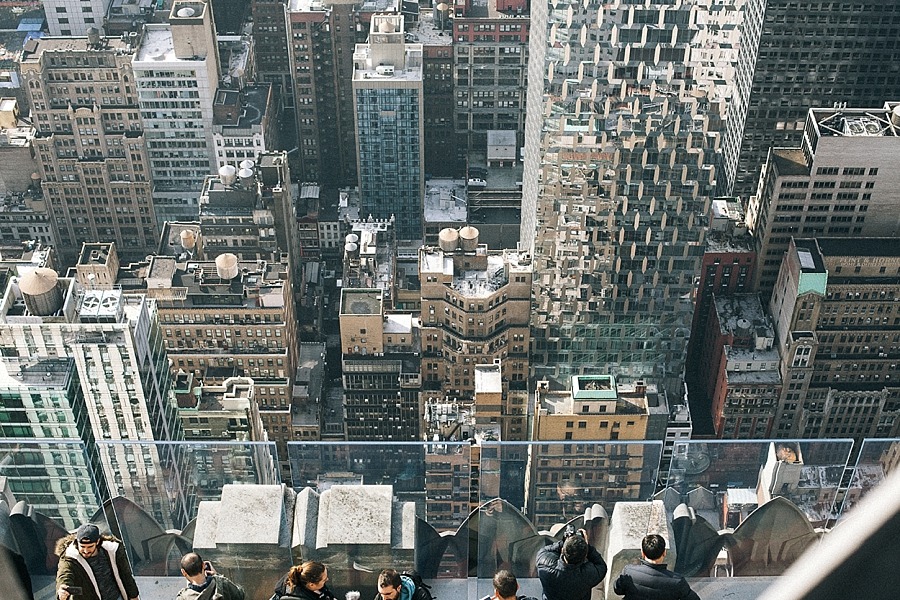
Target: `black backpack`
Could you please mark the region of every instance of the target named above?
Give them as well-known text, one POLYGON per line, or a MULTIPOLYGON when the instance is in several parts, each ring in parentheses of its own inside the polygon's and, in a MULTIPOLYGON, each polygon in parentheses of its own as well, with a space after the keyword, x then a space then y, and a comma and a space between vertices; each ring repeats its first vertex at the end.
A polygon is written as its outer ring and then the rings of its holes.
POLYGON ((412 600, 435 600, 430 590, 431 589, 429 585, 425 584, 420 574, 414 570, 410 570, 408 571, 402 571, 401 576, 407 577, 413 581, 415 588, 412 600))

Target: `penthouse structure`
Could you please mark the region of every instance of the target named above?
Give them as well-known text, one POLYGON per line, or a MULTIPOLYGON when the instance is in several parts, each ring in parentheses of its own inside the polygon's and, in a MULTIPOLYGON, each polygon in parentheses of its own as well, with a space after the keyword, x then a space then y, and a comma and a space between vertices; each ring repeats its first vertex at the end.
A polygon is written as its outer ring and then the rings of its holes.
POLYGON ((73 264, 85 240, 102 240, 116 243, 123 255, 136 259, 150 252, 159 236, 152 194, 151 170, 143 122, 139 109, 139 92, 134 83, 131 68, 137 38, 106 38, 93 34, 89 37, 35 38, 26 47, 21 63, 22 76, 33 111, 34 143, 41 189, 53 224, 56 241, 63 264, 73 264))
POLYGON ((213 108, 214 113, 213 134, 218 167, 229 165, 236 166, 247 160, 253 161, 261 153, 273 150, 277 144, 277 131, 279 118, 277 98, 273 94, 273 86, 269 84, 258 84, 237 89, 219 89, 216 93, 213 108))
POLYGON ((404 19, 402 15, 380 15, 373 16, 368 44, 357 44, 354 52, 353 89, 358 155, 357 159, 362 218, 373 216, 379 220, 394 217, 398 240, 421 240, 423 234, 424 152, 422 147, 424 119, 422 44, 404 42, 404 19))
POLYGON ((900 176, 893 166, 900 157, 900 103, 889 102, 879 109, 813 109, 808 112, 800 148, 773 148, 766 161, 757 195, 750 200, 747 217, 759 262, 754 284, 766 300, 770 296, 791 237, 900 237, 900 224, 893 214, 896 204, 894 191, 900 183, 900 176))
MULTIPOLYGON (((99 496, 103 500, 122 495, 137 501, 160 523, 181 527, 187 523, 193 500, 187 495, 178 448, 164 444, 142 443, 180 441, 183 437, 175 406, 169 395, 170 380, 167 360, 156 309, 156 302, 146 295, 124 295, 120 289, 87 289, 74 279, 61 278, 51 269, 39 268, 21 277, 14 277, 6 287, 0 307, 0 348, 7 359, 19 358, 20 363, 41 359, 73 359, 80 390, 64 391, 72 406, 60 409, 73 411, 74 423, 57 424, 59 434, 74 426, 88 447, 88 456, 98 456, 102 478, 98 478, 99 496)), ((56 396, 75 384, 63 383, 56 396)))
POLYGON ((877 0, 864 0, 851 5, 827 0, 814 0, 800 4, 767 0, 747 0, 743 8, 743 19, 732 100, 729 104, 727 125, 722 141, 724 172, 720 178, 721 192, 747 198, 756 191, 762 167, 772 147, 798 147, 806 135, 807 112, 811 109, 841 106, 860 108, 877 106, 887 99, 895 98, 900 90, 900 77, 895 69, 900 53, 894 42, 900 33, 899 6, 877 0))
POLYGON ((215 118, 213 109, 220 71, 220 64, 211 3, 198 0, 174 0, 167 24, 155 23, 145 25, 141 42, 132 62, 142 123, 146 126, 148 155, 154 186, 153 196, 160 226, 167 221, 190 220, 197 213, 197 196, 205 176, 216 171, 217 165, 213 135, 215 118))
POLYGON ((92 28, 96 32, 102 32, 105 24, 105 17, 112 0, 44 0, 43 6, 47 21, 48 28, 52 36, 86 36, 92 28))
POLYGON ((554 378, 562 385, 571 375, 588 373, 599 366, 621 381, 654 381, 673 398, 679 397, 691 316, 694 281, 705 246, 706 216, 716 186, 715 157, 722 106, 697 93, 691 42, 698 34, 696 6, 691 2, 621 2, 615 10, 590 7, 572 12, 567 4, 531 3, 528 81, 545 83, 528 86, 525 173, 541 173, 524 179, 520 245, 534 255, 533 377, 554 378))
POLYGON ((865 437, 896 437, 900 431, 900 351, 896 299, 900 294, 900 260, 896 238, 821 238, 817 240, 794 238, 789 245, 770 304, 770 310, 775 323, 776 343, 781 358, 781 376, 786 385, 778 406, 776 435, 788 437, 851 437, 858 441, 865 437))

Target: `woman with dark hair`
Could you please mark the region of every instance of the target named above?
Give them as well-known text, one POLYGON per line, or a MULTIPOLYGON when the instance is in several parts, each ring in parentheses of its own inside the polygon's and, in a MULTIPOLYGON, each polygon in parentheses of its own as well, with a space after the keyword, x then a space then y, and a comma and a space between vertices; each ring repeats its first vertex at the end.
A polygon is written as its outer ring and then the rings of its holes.
POLYGON ((327 569, 324 564, 316 561, 307 561, 299 565, 292 567, 276 587, 274 598, 285 600, 337 600, 332 591, 327 587, 328 575, 327 569))

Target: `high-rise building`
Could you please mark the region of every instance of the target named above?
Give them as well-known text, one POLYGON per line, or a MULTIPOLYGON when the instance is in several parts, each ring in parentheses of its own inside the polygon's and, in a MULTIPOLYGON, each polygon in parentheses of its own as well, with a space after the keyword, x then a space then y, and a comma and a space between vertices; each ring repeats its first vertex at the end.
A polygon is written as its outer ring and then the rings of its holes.
POLYGON ((91 28, 95 29, 99 32, 103 32, 107 13, 112 0, 43 0, 43 6, 49 31, 52 36, 85 36, 91 28))
POLYGON ((216 149, 218 166, 230 165, 238 166, 245 161, 253 161, 261 153, 272 150, 277 146, 279 121, 278 101, 273 95, 273 86, 269 84, 257 84, 240 89, 219 89, 216 93, 214 105, 214 118, 213 137, 216 149))
POLYGON ((700 373, 710 365, 702 357, 708 349, 707 330, 710 314, 714 307, 714 298, 726 294, 739 294, 751 292, 756 263, 752 237, 748 233, 742 204, 738 198, 715 198, 711 204, 709 227, 706 240, 706 248, 701 261, 689 342, 685 376, 695 432, 710 435, 713 430, 709 411, 712 389, 700 373))
POLYGON ((180 441, 183 437, 176 407, 169 394, 169 368, 156 312, 156 302, 144 295, 125 296, 120 289, 89 289, 74 279, 60 278, 53 270, 41 268, 11 280, 0 303, 0 347, 4 356, 21 360, 73 358, 81 390, 72 399, 84 398, 75 426, 91 429, 79 431, 81 440, 98 442, 88 453, 98 452, 103 478, 102 498, 123 495, 137 502, 161 523, 171 526, 183 526, 189 519, 192 508, 184 487, 178 447, 143 442, 180 441))
POLYGON ((900 186, 900 174, 894 166, 900 158, 900 103, 888 102, 880 109, 813 109, 809 111, 801 146, 794 148, 772 148, 764 167, 758 194, 751 198, 748 209, 748 225, 753 236, 758 262, 754 283, 765 300, 770 296, 791 237, 900 237, 900 223, 895 216, 897 205, 895 190, 900 186))
POLYGON ((423 44, 423 93, 425 98, 424 111, 425 128, 424 134, 425 172, 432 177, 449 177, 461 172, 459 164, 452 158, 456 155, 454 121, 455 100, 453 76, 454 65, 451 20, 436 10, 422 10, 408 39, 423 44))
POLYGON ((153 197, 160 228, 165 221, 190 220, 197 215, 197 196, 206 175, 215 172, 217 165, 213 136, 214 124, 214 102, 218 84, 220 65, 211 3, 200 0, 174 0, 167 24, 155 23, 146 25, 137 51, 132 62, 141 118, 146 130, 147 150, 154 186, 153 197))
POLYGON ((139 91, 132 80, 131 63, 135 48, 130 41, 95 36, 72 38, 40 38, 32 40, 21 61, 22 75, 31 105, 34 126, 37 130, 34 141, 41 186, 55 229, 62 264, 73 264, 85 241, 104 240, 115 243, 123 255, 134 260, 152 251, 158 239, 158 231, 152 195, 151 173, 146 136, 138 107, 139 91))
POLYGON ((854 438, 858 443, 865 437, 897 437, 900 433, 900 321, 897 307, 900 296, 900 245, 895 238, 823 238, 817 240, 793 238, 784 259, 770 304, 770 311, 775 325, 776 343, 781 359, 781 376, 785 384, 776 419, 775 437, 830 438, 854 438))
POLYGON ((341 290, 340 327, 344 395, 343 399, 346 439, 359 441, 368 440, 409 441, 422 439, 421 383, 419 369, 420 335, 418 321, 411 314, 387 313, 382 290, 345 288, 341 290))
POLYGON ((289 39, 285 15, 286 11, 286 0, 252 0, 253 36, 257 76, 259 81, 273 84, 275 93, 281 97, 283 106, 289 109, 294 109, 293 94, 293 84, 289 54, 289 39))
POLYGON ((100 460, 91 429, 87 424, 87 411, 77 369, 73 358, 33 358, 5 357, 0 360, 0 436, 22 442, 11 455, 13 461, 3 469, 11 491, 28 497, 30 505, 43 514, 58 521, 68 529, 75 527, 100 506, 106 492, 97 484, 103 480, 100 460), (80 444, 74 443, 67 449, 63 444, 52 450, 48 444, 30 441, 56 439, 83 440, 80 444), (58 453, 66 453, 65 460, 58 460, 58 453))
POLYGON ((459 230, 445 229, 440 233, 440 247, 425 247, 419 250, 419 277, 421 289, 422 359, 423 388, 459 400, 472 400, 476 389, 476 366, 492 365, 500 361, 503 382, 514 390, 525 391, 528 378, 530 331, 532 265, 530 258, 516 251, 489 251, 486 245, 478 243, 478 229, 468 226, 459 230))
POLYGON ((424 165, 423 138, 424 117, 422 44, 405 42, 403 15, 379 15, 372 16, 369 43, 357 44, 354 54, 353 88, 358 158, 357 159, 362 218, 387 219, 394 216, 397 238, 405 240, 421 240, 423 233, 424 165))
POLYGON ((573 373, 607 372, 624 382, 642 380, 656 384, 675 403, 682 393, 681 381, 691 316, 694 281, 703 253, 709 203, 716 186, 715 158, 721 106, 697 91, 691 45, 697 35, 695 2, 629 0, 608 8, 593 5, 573 11, 569 5, 536 2, 531 4, 527 115, 521 246, 534 254, 533 377, 553 377, 563 385, 573 373))
POLYGON ((287 5, 288 45, 296 119, 299 172, 302 179, 333 187, 357 184, 357 158, 352 76, 355 45, 366 41, 373 12, 399 14, 399 0, 388 0, 376 3, 357 0, 290 0, 287 5))
POLYGON ((449 8, 455 12, 452 20, 454 59, 453 79, 456 92, 455 117, 457 160, 459 168, 465 168, 467 154, 475 149, 484 150, 487 144, 487 132, 491 130, 510 130, 515 132, 518 148, 524 143, 526 84, 529 26, 528 3, 524 0, 490 0, 481 3, 466 0, 454 4, 449 8))
POLYGON ((743 23, 733 94, 728 110, 727 128, 722 142, 724 171, 719 180, 724 192, 746 199, 756 191, 761 168, 771 147, 797 147, 803 138, 809 108, 839 106, 860 107, 875 106, 900 94, 900 50, 895 42, 900 34, 900 5, 879 0, 862 0, 852 3, 817 0, 799 3, 783 0, 747 0, 743 9, 743 23))

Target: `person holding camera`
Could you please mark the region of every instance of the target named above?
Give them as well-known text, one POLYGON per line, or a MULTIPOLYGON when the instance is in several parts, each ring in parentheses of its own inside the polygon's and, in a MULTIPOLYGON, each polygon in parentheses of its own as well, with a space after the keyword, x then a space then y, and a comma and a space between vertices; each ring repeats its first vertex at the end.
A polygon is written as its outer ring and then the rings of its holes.
POLYGON ((536 560, 537 572, 543 588, 543 600, 591 600, 591 590, 601 582, 606 575, 608 568, 600 553, 589 543, 587 532, 583 529, 575 530, 569 525, 562 541, 558 541, 544 547, 539 551, 536 560))
POLYGON ((317 561, 306 561, 299 565, 292 566, 286 575, 281 579, 276 588, 271 600, 336 600, 336 596, 326 584, 329 580, 327 566, 317 561))
POLYGON ((183 556, 181 560, 181 572, 189 584, 178 593, 175 600, 244 600, 245 596, 243 589, 215 571, 211 563, 202 559, 199 554, 192 552, 183 556))
POLYGON ((68 600, 72 598, 79 600, 139 600, 139 592, 131 571, 124 545, 121 541, 111 536, 101 534, 99 528, 95 524, 87 523, 80 526, 75 533, 62 538, 56 544, 55 551, 59 558, 56 581, 56 596, 58 600, 68 600))

